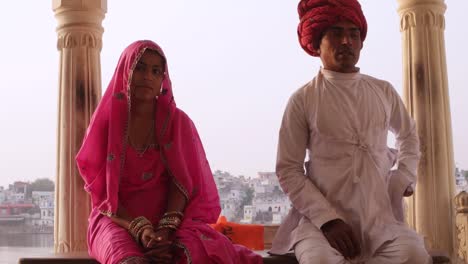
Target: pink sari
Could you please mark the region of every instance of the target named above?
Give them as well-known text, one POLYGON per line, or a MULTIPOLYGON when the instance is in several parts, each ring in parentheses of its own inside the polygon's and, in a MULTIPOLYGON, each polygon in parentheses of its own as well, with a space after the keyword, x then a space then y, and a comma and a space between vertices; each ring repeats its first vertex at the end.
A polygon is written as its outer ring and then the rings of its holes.
MULTIPOLYGON (((81 148, 76 158, 78 167, 85 182, 85 188, 91 195, 93 210, 89 219, 88 239, 89 253, 99 261, 107 263, 118 263, 125 258, 143 255, 143 249, 138 247, 125 230, 112 222, 109 217, 116 213, 120 195, 125 189, 120 185, 126 173, 124 167, 127 157, 128 141, 128 125, 130 113, 130 86, 133 69, 143 53, 146 49, 155 50, 165 58, 164 53, 158 45, 150 41, 137 41, 126 48, 120 58, 114 75, 92 118, 81 148)), ((166 60, 166 69, 162 87, 162 93, 157 99, 155 126, 159 165, 170 180, 175 181, 186 197, 188 202, 184 212, 184 218, 180 228, 176 233, 176 244, 179 249, 181 263, 262 263, 261 257, 241 246, 231 244, 228 239, 207 225, 215 223, 220 213, 219 196, 202 144, 194 124, 184 112, 177 108, 174 99, 166 60)), ((160 216, 152 216, 155 222, 160 216)), ((136 211, 145 210, 143 206, 136 211)), ((166 191, 160 194, 166 196, 166 191)))

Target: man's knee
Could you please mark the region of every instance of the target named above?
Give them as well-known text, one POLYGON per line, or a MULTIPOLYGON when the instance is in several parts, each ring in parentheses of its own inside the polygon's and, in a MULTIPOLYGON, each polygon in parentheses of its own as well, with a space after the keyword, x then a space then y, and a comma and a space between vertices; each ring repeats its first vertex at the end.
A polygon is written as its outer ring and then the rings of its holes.
POLYGON ((418 244, 407 244, 405 245, 400 245, 397 249, 393 248, 392 252, 387 252, 382 255, 378 254, 369 262, 379 264, 386 263, 391 264, 395 263, 408 264, 427 264, 432 263, 431 257, 423 246, 418 244))
POLYGON ((406 262, 402 262, 404 263, 425 264, 432 263, 432 260, 426 249, 421 245, 415 244, 411 245, 409 245, 402 250, 401 251, 403 259, 406 259, 406 262))
POLYGON ((334 249, 326 243, 322 245, 317 245, 317 241, 310 241, 306 240, 300 242, 296 245, 294 250, 297 259, 300 264, 313 264, 317 263, 330 264, 345 263, 343 257, 334 249))
POLYGON ((338 263, 344 259, 332 253, 321 249, 317 248, 311 250, 305 251, 300 253, 296 252, 296 257, 299 263, 300 264, 312 264, 316 263, 333 264, 338 263))

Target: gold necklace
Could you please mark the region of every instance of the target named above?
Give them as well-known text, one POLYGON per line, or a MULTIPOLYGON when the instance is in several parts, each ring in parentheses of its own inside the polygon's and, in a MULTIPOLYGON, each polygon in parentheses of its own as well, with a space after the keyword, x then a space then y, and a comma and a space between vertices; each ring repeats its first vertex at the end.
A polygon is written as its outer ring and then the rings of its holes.
POLYGON ((149 148, 152 144, 151 143, 151 138, 153 134, 154 136, 154 130, 155 122, 154 117, 148 134, 146 138, 146 145, 140 148, 138 147, 134 144, 133 143, 131 139, 131 137, 129 134, 129 142, 131 146, 135 149, 139 157, 141 158, 149 148))

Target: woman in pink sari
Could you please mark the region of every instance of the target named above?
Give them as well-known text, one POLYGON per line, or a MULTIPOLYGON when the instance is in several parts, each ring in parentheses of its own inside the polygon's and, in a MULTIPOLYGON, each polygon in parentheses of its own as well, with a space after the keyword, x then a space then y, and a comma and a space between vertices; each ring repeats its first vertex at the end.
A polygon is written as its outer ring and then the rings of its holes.
POLYGON ((208 263, 262 263, 262 258, 244 247, 232 244, 226 237, 212 229, 208 224, 216 222, 220 212, 219 197, 199 136, 193 123, 183 111, 177 108, 173 96, 166 57, 158 45, 150 41, 137 41, 126 48, 121 56, 113 77, 93 116, 82 146, 76 158, 80 172, 85 182, 85 189, 90 193, 93 209, 89 217, 88 240, 89 254, 101 263, 208 263))

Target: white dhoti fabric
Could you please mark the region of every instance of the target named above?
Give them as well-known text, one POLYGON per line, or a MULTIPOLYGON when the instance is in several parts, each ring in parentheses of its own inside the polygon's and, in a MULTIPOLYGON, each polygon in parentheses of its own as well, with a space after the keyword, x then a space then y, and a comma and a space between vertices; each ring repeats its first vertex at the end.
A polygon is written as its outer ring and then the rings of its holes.
POLYGON ((320 232, 313 236, 298 242, 294 247, 294 251, 297 259, 300 264, 364 264, 428 264, 432 263, 432 259, 425 249, 420 237, 412 231, 402 228, 400 233, 394 240, 388 241, 381 245, 372 256, 359 256, 354 259, 350 260, 345 259, 337 250, 331 247, 325 237, 320 232))

